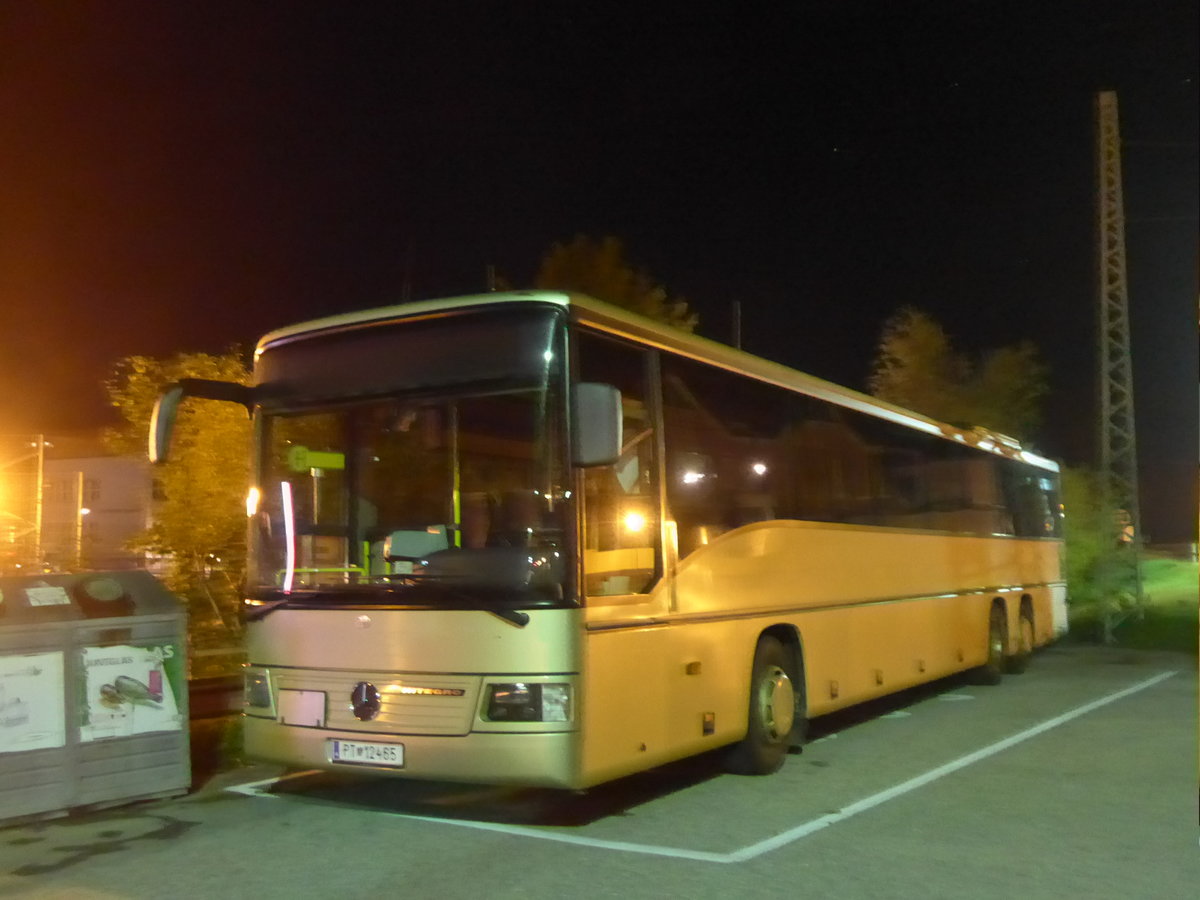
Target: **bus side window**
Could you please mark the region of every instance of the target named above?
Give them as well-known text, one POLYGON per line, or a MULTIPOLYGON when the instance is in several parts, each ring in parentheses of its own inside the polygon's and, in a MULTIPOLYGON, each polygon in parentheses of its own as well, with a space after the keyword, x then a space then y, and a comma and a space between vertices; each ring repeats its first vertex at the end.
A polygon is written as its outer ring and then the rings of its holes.
POLYGON ((647 401, 648 352, 608 339, 582 332, 578 337, 579 379, 616 385, 622 396, 624 446, 620 457, 613 465, 584 468, 584 529, 582 537, 585 577, 585 595, 610 596, 648 592, 661 573, 660 520, 655 431, 647 401))
POLYGON ((772 385, 738 377, 719 369, 665 355, 663 361, 663 401, 664 435, 667 453, 667 495, 670 512, 675 521, 680 560, 737 528, 781 517, 785 513, 786 488, 794 482, 794 468, 791 458, 800 456, 787 427, 787 394, 772 385))

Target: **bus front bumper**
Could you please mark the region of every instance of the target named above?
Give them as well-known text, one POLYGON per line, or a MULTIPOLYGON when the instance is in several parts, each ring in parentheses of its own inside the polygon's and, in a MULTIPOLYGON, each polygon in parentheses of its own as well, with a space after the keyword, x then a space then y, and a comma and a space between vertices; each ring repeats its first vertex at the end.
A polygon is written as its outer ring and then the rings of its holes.
POLYGON ((275 720, 247 715, 243 717, 245 753, 250 758, 296 768, 352 771, 389 777, 573 789, 578 786, 578 732, 534 733, 471 733, 464 736, 380 735, 284 725, 275 720), (369 761, 340 762, 333 759, 335 741, 393 747, 386 755, 403 757, 400 763, 375 764, 369 761))

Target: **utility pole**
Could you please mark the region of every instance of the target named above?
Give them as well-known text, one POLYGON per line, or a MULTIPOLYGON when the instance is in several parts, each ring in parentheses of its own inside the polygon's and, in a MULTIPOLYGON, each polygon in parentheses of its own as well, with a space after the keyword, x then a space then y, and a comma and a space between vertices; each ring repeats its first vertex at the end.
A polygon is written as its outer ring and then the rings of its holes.
POLYGON ((84 555, 83 525, 85 516, 90 512, 84 505, 84 474, 81 470, 74 474, 74 484, 73 489, 75 510, 74 511, 73 546, 74 567, 77 572, 83 569, 84 555))
POLYGON ((45 450, 47 445, 44 434, 39 433, 36 437, 36 450, 37 456, 34 489, 34 529, 32 566, 36 570, 41 570, 43 563, 43 530, 44 508, 45 450))
POLYGON ((413 274, 413 265, 414 245, 412 240, 410 239, 406 246, 404 254, 402 283, 401 288, 401 302, 406 304, 412 302, 413 274))
POLYGON ((43 488, 45 447, 49 445, 41 433, 33 437, 0 435, 0 569, 11 567, 27 571, 40 571, 42 547, 43 488))
POLYGON ((1140 517, 1129 318, 1121 150, 1116 92, 1097 93, 1096 102, 1097 144, 1097 212, 1099 412, 1098 455, 1105 510, 1113 516, 1113 540, 1122 546, 1121 559, 1130 570, 1120 573, 1122 583, 1132 584, 1133 608, 1121 609, 1119 604, 1110 603, 1104 614, 1105 641, 1112 642, 1112 629, 1131 614, 1141 615, 1143 599, 1139 560, 1142 533, 1140 517))

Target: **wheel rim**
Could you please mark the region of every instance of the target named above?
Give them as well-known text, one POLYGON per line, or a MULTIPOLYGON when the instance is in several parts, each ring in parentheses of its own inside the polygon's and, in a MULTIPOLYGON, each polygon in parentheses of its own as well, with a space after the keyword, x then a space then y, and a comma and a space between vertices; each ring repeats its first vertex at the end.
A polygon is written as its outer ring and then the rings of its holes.
POLYGON ((781 741, 791 732, 795 714, 795 692, 789 676, 783 669, 777 666, 772 666, 765 672, 758 691, 758 706, 765 733, 773 742, 781 741))

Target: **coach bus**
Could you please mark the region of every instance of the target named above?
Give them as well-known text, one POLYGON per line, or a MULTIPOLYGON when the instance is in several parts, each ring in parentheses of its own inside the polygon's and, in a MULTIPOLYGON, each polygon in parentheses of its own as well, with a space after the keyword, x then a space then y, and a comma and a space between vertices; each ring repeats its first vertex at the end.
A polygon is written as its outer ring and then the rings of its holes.
POLYGON ((249 564, 245 595, 244 750, 253 758, 304 768, 347 768, 409 778, 581 788, 718 748, 733 772, 762 775, 779 769, 813 717, 967 669, 992 682, 1025 666, 1033 650, 1066 630, 1057 465, 997 434, 949 425, 581 295, 552 292, 511 292, 414 303, 321 319, 269 333, 258 343, 251 386, 187 379, 163 391, 151 427, 151 457, 164 458, 177 406, 187 396, 242 403, 253 416, 256 454, 248 500, 249 564))

